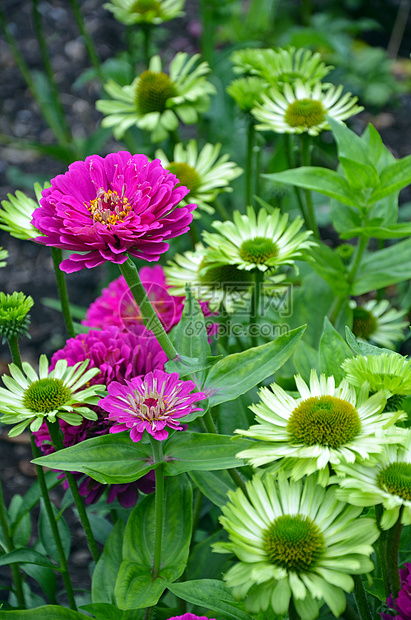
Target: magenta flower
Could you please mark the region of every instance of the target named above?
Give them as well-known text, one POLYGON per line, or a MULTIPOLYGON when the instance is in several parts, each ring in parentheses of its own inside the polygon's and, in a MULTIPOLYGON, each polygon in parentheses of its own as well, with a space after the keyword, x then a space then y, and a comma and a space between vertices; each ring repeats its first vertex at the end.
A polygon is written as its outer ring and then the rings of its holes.
POLYGON ((180 235, 187 231, 192 220, 192 212, 197 206, 193 204, 178 208, 178 204, 190 191, 184 186, 177 187, 178 178, 163 167, 158 159, 151 161, 144 155, 133 155, 124 151, 107 155, 104 159, 96 154, 70 165, 67 172, 52 179, 50 188, 43 190, 39 208, 34 211, 32 223, 43 235, 34 239, 37 243, 85 254, 74 254, 60 264, 60 268, 67 273, 94 267, 108 261, 121 264, 127 260, 127 254, 150 261, 156 261, 169 247, 167 240, 180 235))
MULTIPOLYGON (((210 620, 205 616, 198 616, 191 613, 185 613, 184 615, 171 617, 167 620, 210 620)), ((209 619, 212 620, 216 620, 214 619, 209 619)))
POLYGON ((384 613, 380 612, 381 617, 385 620, 405 620, 411 620, 411 563, 405 563, 404 568, 399 570, 401 585, 401 589, 397 598, 394 603, 393 597, 389 596, 386 601, 386 603, 392 613, 384 613))
POLYGON ((165 440, 168 436, 167 427, 177 430, 183 430, 177 420, 201 408, 193 408, 193 404, 204 399, 205 395, 199 392, 189 394, 196 386, 194 382, 180 380, 177 373, 168 374, 160 370, 155 370, 142 377, 137 377, 122 384, 114 381, 108 385, 109 395, 99 401, 99 406, 109 413, 108 419, 118 422, 110 428, 110 432, 114 433, 131 429, 130 438, 135 442, 140 441, 145 430, 157 440, 165 440))
MULTIPOLYGON (((59 359, 67 359, 70 366, 80 361, 90 359, 89 367, 100 367, 100 374, 91 379, 91 383, 109 384, 112 380, 123 384, 129 379, 149 372, 157 368, 163 368, 167 358, 155 339, 147 337, 147 332, 143 326, 134 326, 133 331, 123 332, 118 327, 112 326, 103 331, 92 330, 67 341, 65 347, 55 353, 51 361, 51 369, 59 359)), ((59 419, 59 423, 63 436, 64 447, 72 446, 90 438, 107 434, 112 426, 105 413, 100 407, 93 408, 99 416, 97 421, 84 420, 80 426, 71 426, 59 419)), ((146 493, 154 491, 154 474, 150 471, 147 475, 132 483, 110 485, 107 502, 112 502, 117 498, 123 507, 131 507, 137 502, 139 490, 146 493)), ((107 487, 80 473, 75 477, 82 478, 78 489, 85 498, 87 504, 95 502, 99 499, 107 487)), ((35 441, 45 455, 55 451, 50 444, 50 437, 45 423, 35 435, 35 441)), ((64 488, 68 486, 63 472, 64 488)))

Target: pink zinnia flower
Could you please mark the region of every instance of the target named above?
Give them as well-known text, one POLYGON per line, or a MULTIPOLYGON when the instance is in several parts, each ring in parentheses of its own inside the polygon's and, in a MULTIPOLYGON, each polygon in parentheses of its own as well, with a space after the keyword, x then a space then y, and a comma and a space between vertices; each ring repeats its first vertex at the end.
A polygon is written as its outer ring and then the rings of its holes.
MULTIPOLYGON (((98 367, 101 373, 92 379, 91 383, 109 384, 112 380, 123 384, 129 379, 151 371, 157 368, 163 368, 167 358, 155 339, 147 337, 147 332, 143 326, 135 326, 133 331, 123 332, 118 327, 113 326, 101 331, 93 330, 68 340, 65 346, 54 354, 51 361, 51 369, 59 359, 67 359, 69 366, 89 358, 89 368, 98 367)), ((103 410, 97 407, 93 409, 98 413, 98 420, 94 421, 84 420, 80 426, 72 426, 61 420, 59 422, 63 437, 64 447, 72 446, 90 438, 107 434, 110 430, 111 424, 103 410)), ((154 473, 150 471, 147 475, 132 483, 110 485, 107 502, 112 502, 117 497, 122 507, 131 507, 137 502, 139 490, 148 493, 154 491, 154 473)), ((79 489, 88 504, 97 501, 107 487, 82 474, 77 475, 82 478, 79 489)), ((48 454, 54 451, 50 443, 50 438, 46 424, 44 423, 34 438, 44 454, 48 454)), ((63 486, 67 487, 66 480, 63 486)), ((64 478, 64 472, 60 477, 64 478)))
POLYGON ((99 401, 99 406, 109 413, 109 419, 118 423, 110 428, 110 432, 114 433, 131 429, 130 436, 133 442, 141 441, 145 429, 157 440, 165 440, 168 436, 167 427, 177 430, 183 430, 177 420, 201 408, 193 408, 193 404, 204 399, 205 395, 199 392, 190 393, 196 386, 194 382, 180 380, 177 373, 168 374, 160 370, 155 370, 142 377, 137 377, 122 384, 113 382, 108 385, 109 395, 99 401))
POLYGON ((60 264, 60 268, 67 273, 78 271, 86 267, 91 268, 108 261, 121 264, 127 260, 127 254, 150 261, 155 261, 170 247, 165 241, 187 232, 192 219, 192 212, 197 206, 193 204, 177 208, 178 203, 190 192, 185 186, 176 187, 178 181, 177 177, 161 166, 160 160, 149 161, 145 155, 133 155, 124 151, 107 155, 104 159, 96 154, 70 165, 67 172, 52 179, 50 188, 43 190, 39 208, 34 211, 32 223, 44 235, 34 239, 37 243, 85 254, 74 254, 60 264))
POLYGON ((386 599, 386 603, 392 613, 387 613, 379 612, 383 620, 411 620, 411 563, 405 563, 403 568, 399 570, 401 585, 401 589, 395 601, 391 595, 386 599))
MULTIPOLYGON (((167 620, 210 620, 205 616, 198 616, 191 613, 185 613, 184 615, 171 617, 167 620)), ((209 619, 212 620, 216 620, 214 619, 209 619)))

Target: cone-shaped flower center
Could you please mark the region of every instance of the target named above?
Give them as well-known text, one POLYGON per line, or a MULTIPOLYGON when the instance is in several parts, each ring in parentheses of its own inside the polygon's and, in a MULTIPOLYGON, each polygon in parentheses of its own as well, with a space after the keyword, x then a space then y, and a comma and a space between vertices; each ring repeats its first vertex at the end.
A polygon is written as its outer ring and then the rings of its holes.
POLYGON ((129 12, 144 15, 147 13, 155 13, 156 17, 160 16, 161 10, 161 3, 157 0, 136 0, 132 6, 129 12))
POLYGON ((275 565, 280 566, 290 571, 301 573, 309 571, 320 557, 325 547, 323 536, 318 526, 309 517, 301 515, 290 516, 285 515, 277 518, 270 527, 265 536, 265 550, 271 562, 275 565))
POLYGON ((347 401, 328 395, 309 397, 303 401, 294 409, 287 423, 287 430, 290 435, 290 444, 303 444, 309 446, 317 444, 335 449, 349 442, 360 432, 361 422, 357 410, 347 401))
POLYGON ((310 128, 319 125, 325 121, 325 111, 321 102, 309 99, 300 99, 302 100, 297 100, 290 104, 285 114, 285 122, 291 127, 303 127, 310 128))
POLYGON ((95 199, 91 200, 89 206, 85 205, 92 215, 95 222, 99 222, 110 227, 118 222, 123 220, 129 214, 131 207, 125 195, 119 196, 117 192, 112 190, 105 191, 103 188, 100 188, 95 199))
POLYGON ((30 410, 37 413, 49 413, 57 409, 68 401, 71 395, 70 390, 66 387, 61 379, 45 378, 32 382, 25 391, 23 399, 23 405, 30 410))
POLYGON ((141 114, 145 114, 153 112, 164 112, 166 107, 166 100, 177 95, 175 86, 167 74, 160 72, 153 72, 148 70, 141 74, 136 91, 136 103, 138 110, 141 114))
MULTIPOLYGON (((249 272, 239 269, 233 265, 223 265, 209 268, 204 274, 199 276, 200 284, 211 286, 227 288, 228 289, 234 289, 241 283, 248 283, 252 281, 252 276, 249 272)), ((207 265, 204 259, 200 266, 199 273, 207 265)))
POLYGON ((184 186, 188 188, 193 195, 198 188, 199 188, 201 184, 201 180, 197 172, 193 167, 186 163, 182 163, 170 162, 168 169, 171 173, 175 174, 179 180, 179 184, 176 186, 184 186))
POLYGON ((363 339, 368 339, 376 331, 377 327, 377 321, 371 312, 360 307, 356 307, 353 311, 353 331, 354 335, 363 339))
POLYGON ((411 501, 411 463, 403 462, 395 462, 390 464, 379 472, 376 482, 378 487, 393 495, 396 495, 405 500, 411 501))
POLYGON ((274 242, 270 239, 262 237, 255 237, 254 239, 250 239, 243 242, 240 249, 240 255, 243 260, 252 263, 259 264, 263 264, 270 258, 277 256, 278 252, 277 248, 274 242))

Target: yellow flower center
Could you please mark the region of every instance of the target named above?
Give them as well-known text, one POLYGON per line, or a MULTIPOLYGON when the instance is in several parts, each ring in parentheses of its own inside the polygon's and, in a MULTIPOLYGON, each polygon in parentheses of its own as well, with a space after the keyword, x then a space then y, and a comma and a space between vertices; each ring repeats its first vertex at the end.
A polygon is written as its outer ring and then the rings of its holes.
POLYGON ((181 163, 171 162, 168 166, 169 171, 177 176, 179 183, 177 186, 184 186, 191 191, 191 196, 192 198, 196 191, 201 185, 201 180, 197 172, 193 167, 186 163, 181 163))
POLYGON ((240 256, 244 261, 257 264, 263 264, 270 258, 277 256, 278 252, 276 245, 272 240, 262 237, 255 237, 254 239, 250 239, 243 242, 240 249, 240 256))
POLYGON ((71 395, 70 390, 66 387, 61 379, 45 378, 33 382, 27 387, 24 393, 23 402, 24 406, 36 413, 49 413, 56 410, 67 402, 71 395))
POLYGON ((277 518, 272 524, 265 535, 265 550, 271 562, 275 565, 297 573, 304 573, 309 571, 321 556, 325 547, 324 538, 319 528, 313 520, 306 516, 300 515, 290 516, 286 514, 277 518))
POLYGON ((356 307, 353 311, 353 330, 354 335, 361 338, 365 340, 369 339, 376 330, 377 328, 377 321, 371 312, 360 307, 356 307))
POLYGON ((310 128, 314 126, 317 126, 325 121, 325 110, 321 102, 309 99, 300 99, 302 100, 297 100, 290 104, 285 114, 285 122, 291 127, 301 127, 310 128))
POLYGON ((119 196, 117 192, 112 190, 105 191, 103 188, 100 188, 95 199, 90 201, 90 204, 85 203, 85 205, 92 215, 94 222, 99 222, 111 228, 111 226, 123 221, 125 217, 129 214, 131 207, 125 195, 119 196))
POLYGON ((411 501, 411 463, 403 462, 395 462, 390 464, 379 472, 377 479, 377 486, 381 489, 393 495, 396 495, 407 501, 411 501))
POLYGON ((158 17, 161 13, 161 3, 156 0, 136 0, 132 6, 129 12, 144 15, 148 13, 153 14, 153 17, 158 17))
POLYGON ((136 91, 136 103, 138 111, 142 114, 154 112, 164 112, 166 108, 166 103, 169 98, 176 96, 177 92, 175 87, 168 75, 162 72, 154 72, 148 70, 141 74, 136 91))
POLYGON ((300 403, 293 411, 288 421, 287 426, 291 444, 303 444, 308 446, 317 445, 327 446, 331 448, 336 449, 352 440, 360 432, 361 422, 357 410, 347 401, 328 395, 309 397, 300 403))

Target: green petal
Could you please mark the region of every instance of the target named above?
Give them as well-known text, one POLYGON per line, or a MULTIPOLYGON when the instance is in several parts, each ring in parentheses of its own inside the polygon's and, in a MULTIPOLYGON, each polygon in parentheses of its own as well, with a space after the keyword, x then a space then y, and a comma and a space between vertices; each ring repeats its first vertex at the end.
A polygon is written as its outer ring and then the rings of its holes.
POLYGON ((271 603, 274 610, 277 614, 287 614, 291 597, 291 590, 288 578, 283 579, 279 580, 273 591, 271 599, 271 603))

